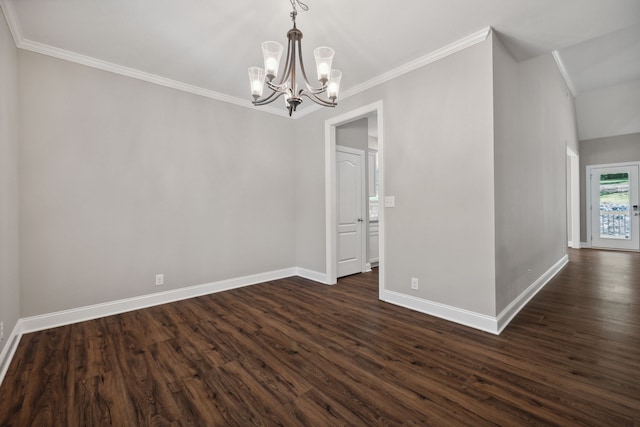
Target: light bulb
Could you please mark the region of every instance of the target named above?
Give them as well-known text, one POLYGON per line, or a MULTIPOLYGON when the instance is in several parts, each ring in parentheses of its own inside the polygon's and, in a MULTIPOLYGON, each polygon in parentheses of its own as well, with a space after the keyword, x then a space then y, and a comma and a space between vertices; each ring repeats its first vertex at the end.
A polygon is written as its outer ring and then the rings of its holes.
POLYGON ((324 78, 327 78, 329 74, 330 69, 328 64, 326 63, 322 63, 318 65, 318 75, 324 78))
POLYGON ((275 58, 270 57, 269 59, 268 57, 265 63, 266 69, 267 74, 274 74, 278 67, 278 64, 275 58))

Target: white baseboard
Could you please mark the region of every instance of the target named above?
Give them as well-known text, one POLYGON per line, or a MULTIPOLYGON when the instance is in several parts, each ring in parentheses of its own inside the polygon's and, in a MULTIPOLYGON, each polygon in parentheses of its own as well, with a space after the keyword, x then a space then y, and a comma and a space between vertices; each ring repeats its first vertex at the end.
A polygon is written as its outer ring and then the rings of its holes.
POLYGON ((523 292, 496 317, 462 309, 455 307, 387 290, 383 290, 381 299, 387 302, 467 326, 494 334, 499 335, 510 322, 518 313, 568 262, 568 258, 566 254, 523 292))
POLYGON ((320 273, 312 270, 304 269, 306 268, 297 267, 295 269, 296 273, 295 275, 317 282, 325 284, 329 284, 329 282, 326 273, 320 273))
POLYGON ((56 327, 98 318, 186 299, 233 289, 292 276, 297 274, 297 268, 279 270, 220 281, 145 295, 72 309, 46 314, 29 317, 21 319, 23 333, 27 333, 56 327))
POLYGON ((542 288, 568 263, 568 255, 564 255, 559 261, 550 268, 523 292, 503 310, 497 317, 497 334, 500 334, 511 321, 542 288))
POLYGON ((0 386, 9 368, 9 366, 17 348, 19 342, 22 335, 21 324, 21 320, 18 320, 13 330, 7 338, 7 343, 0 354, 0 386))
POLYGON ((384 290, 382 299, 387 302, 423 313, 427 314, 477 329, 492 333, 497 335, 497 321, 495 317, 486 315, 444 304, 411 296, 388 290, 384 290))
POLYGON ((587 242, 580 242, 580 247, 583 248, 591 248, 591 244, 587 242))

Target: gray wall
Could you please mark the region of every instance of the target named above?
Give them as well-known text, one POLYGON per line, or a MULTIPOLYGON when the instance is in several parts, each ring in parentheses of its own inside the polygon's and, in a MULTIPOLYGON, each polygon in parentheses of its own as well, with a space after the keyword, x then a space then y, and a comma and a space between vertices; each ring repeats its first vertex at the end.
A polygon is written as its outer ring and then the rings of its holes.
POLYGON ((386 209, 385 280, 387 289, 420 298, 490 315, 495 313, 494 282, 494 258, 492 88, 491 40, 489 40, 342 101, 337 108, 319 111, 296 121, 298 140, 297 194, 298 266, 325 272, 324 131, 324 121, 364 105, 380 100, 384 103, 384 175, 386 194, 396 196, 396 208, 386 209), (411 290, 410 277, 420 279, 420 290, 411 290))
POLYGON ((340 145, 361 150, 366 152, 368 149, 368 118, 362 118, 346 124, 336 127, 336 145, 340 145))
POLYGON ((574 103, 551 55, 546 55, 516 64, 498 37, 494 36, 495 191, 496 232, 496 314, 498 314, 551 267, 564 256, 567 242, 566 219, 566 146, 577 146, 574 103))
POLYGON ((4 321, 4 339, 0 343, 0 354, 7 344, 9 335, 15 326, 20 316, 19 249, 18 184, 18 130, 17 126, 18 118, 18 62, 17 51, 3 14, 0 12, 0 321, 4 321))
POLYGON ((580 201, 581 207, 580 211, 581 225, 581 242, 586 242, 587 237, 586 210, 586 183, 585 178, 587 166, 592 165, 629 162, 634 161, 640 161, 640 133, 634 133, 632 134, 624 135, 580 141, 580 201))
POLYGON ((37 54, 20 51, 20 122, 21 304, 23 317, 295 266, 295 142, 290 134, 291 120, 189 94, 37 54), (154 282, 156 273, 165 273, 165 286, 156 287, 154 282))

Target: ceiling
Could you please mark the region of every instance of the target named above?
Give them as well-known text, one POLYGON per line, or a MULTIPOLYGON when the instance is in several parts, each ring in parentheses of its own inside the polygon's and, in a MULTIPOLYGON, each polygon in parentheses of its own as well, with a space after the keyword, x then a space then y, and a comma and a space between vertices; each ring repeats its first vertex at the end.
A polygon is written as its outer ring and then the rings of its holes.
MULTIPOLYGON (((311 52, 316 46, 325 45, 333 47, 337 53, 333 65, 344 72, 341 93, 349 95, 349 90, 488 27, 496 30, 514 57, 520 61, 557 50, 575 94, 640 78, 640 0, 406 0, 399 2, 376 0, 305 0, 311 10, 299 14, 297 24, 304 34, 305 63, 313 64, 311 52)), ((242 105, 249 105, 250 97, 247 68, 262 63, 260 44, 265 40, 286 41, 286 33, 291 25, 289 14, 291 7, 289 0, 224 1, 217 0, 0 0, 17 45, 22 48, 75 61, 242 105)))

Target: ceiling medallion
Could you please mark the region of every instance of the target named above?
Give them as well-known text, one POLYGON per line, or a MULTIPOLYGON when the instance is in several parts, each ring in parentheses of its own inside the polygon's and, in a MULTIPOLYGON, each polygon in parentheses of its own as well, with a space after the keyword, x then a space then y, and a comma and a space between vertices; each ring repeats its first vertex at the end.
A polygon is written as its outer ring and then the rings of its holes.
POLYGON ((290 116, 302 102, 302 97, 306 97, 319 105, 327 107, 335 107, 342 75, 339 70, 331 69, 334 54, 334 50, 329 47, 318 47, 313 51, 316 63, 317 78, 320 83, 320 87, 315 87, 310 84, 306 73, 302 57, 301 41, 303 34, 296 26, 297 6, 306 12, 309 7, 299 0, 290 0, 293 10, 290 14, 294 27, 287 32, 288 44, 287 53, 284 65, 284 72, 277 79, 280 60, 284 49, 282 45, 273 41, 262 42, 262 48, 264 60, 264 69, 259 67, 252 67, 248 69, 252 95, 254 99, 253 105, 258 106, 269 104, 284 95, 285 104, 290 116), (265 84, 272 91, 268 96, 262 97, 265 84), (298 89, 299 77, 303 77, 304 89, 298 89), (297 60, 299 60, 299 67, 300 75, 298 74, 297 60), (326 99, 321 98, 322 93, 326 95, 326 99))

